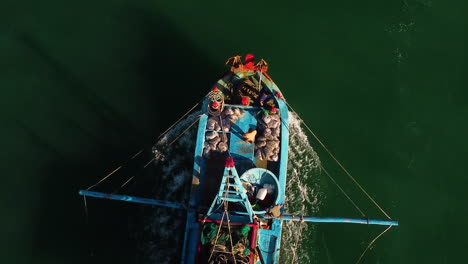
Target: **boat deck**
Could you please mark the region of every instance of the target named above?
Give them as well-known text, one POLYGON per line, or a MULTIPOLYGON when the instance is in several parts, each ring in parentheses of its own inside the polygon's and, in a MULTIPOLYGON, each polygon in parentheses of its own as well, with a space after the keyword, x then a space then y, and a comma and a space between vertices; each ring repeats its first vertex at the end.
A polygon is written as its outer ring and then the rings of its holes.
MULTIPOLYGON (((257 129, 257 118, 256 118, 259 107, 228 106, 234 108, 241 108, 245 113, 242 117, 232 124, 229 132, 216 131, 222 136, 225 135, 228 141, 230 155, 233 157, 238 174, 241 175, 246 171, 252 168, 261 167, 268 169, 277 175, 279 163, 267 160, 259 161, 255 158, 255 144, 248 142, 243 138, 243 134, 249 131, 249 129, 257 129)), ((204 212, 211 204, 220 186, 227 153, 211 153, 209 157, 203 156, 201 161, 200 176, 200 184, 198 188, 200 188, 199 207, 204 212)), ((212 130, 205 129, 205 134, 212 130)))
POLYGON ((289 132, 287 107, 279 93, 278 87, 264 75, 262 87, 270 92, 271 99, 279 111, 273 111, 272 105, 260 107, 258 101, 253 100, 249 106, 242 106, 230 93, 230 89, 247 78, 257 85, 258 79, 261 75, 257 72, 235 71, 219 80, 212 91, 220 90, 227 95, 226 104, 222 101, 224 110, 220 117, 209 114, 219 114, 211 108, 215 102, 206 98, 201 109, 206 109, 200 119, 194 156, 194 162, 193 181, 186 227, 184 249, 181 263, 195 263, 197 258, 201 256, 203 249, 200 244, 200 237, 204 221, 203 220, 228 223, 223 217, 223 209, 221 205, 223 201, 228 201, 230 223, 247 224, 257 226, 256 231, 252 233, 252 240, 256 248, 252 248, 250 252, 260 252, 260 259, 255 258, 255 263, 278 264, 279 258, 282 224, 282 220, 274 219, 266 220, 265 215, 272 206, 284 204, 289 132), (276 180, 272 182, 266 182, 251 184, 249 180, 240 180, 229 176, 230 186, 226 187, 221 181, 228 176, 226 160, 229 156, 234 160, 235 176, 240 178, 247 171, 254 168, 261 168, 270 171, 276 180), (258 131, 253 142, 249 142, 243 137, 252 129, 258 131), (262 189, 269 191, 261 198, 256 198, 262 189), (278 191, 272 197, 271 188, 274 183, 278 191), (232 116, 229 112, 236 112, 236 118, 232 116), (226 196, 222 196, 223 190, 226 190, 226 196), (237 181, 234 185, 232 180, 237 181))

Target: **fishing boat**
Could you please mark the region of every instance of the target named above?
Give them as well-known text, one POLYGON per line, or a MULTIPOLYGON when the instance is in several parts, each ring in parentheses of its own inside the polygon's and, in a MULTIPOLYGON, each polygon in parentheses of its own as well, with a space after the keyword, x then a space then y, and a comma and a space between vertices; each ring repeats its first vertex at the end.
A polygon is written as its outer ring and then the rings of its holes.
POLYGON ((196 143, 193 158, 193 171, 189 198, 187 203, 176 203, 132 196, 101 193, 89 189, 80 191, 81 195, 171 207, 187 211, 183 246, 181 254, 181 263, 192 264, 214 263, 265 264, 279 263, 279 259, 283 221, 356 223, 395 226, 399 222, 391 220, 373 220, 366 218, 346 218, 287 215, 284 208, 286 191, 289 135, 289 114, 288 105, 280 90, 267 73, 268 65, 263 59, 255 63, 253 55, 247 54, 244 60, 239 56, 232 57, 227 62, 231 68, 212 87, 202 101, 202 113, 199 117, 196 143))

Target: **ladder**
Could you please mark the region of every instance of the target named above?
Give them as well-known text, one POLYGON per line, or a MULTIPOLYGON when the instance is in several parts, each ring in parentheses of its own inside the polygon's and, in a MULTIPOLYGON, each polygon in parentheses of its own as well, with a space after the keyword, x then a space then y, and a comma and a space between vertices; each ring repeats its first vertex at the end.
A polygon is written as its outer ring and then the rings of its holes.
POLYGON ((224 202, 230 202, 237 203, 241 205, 245 208, 245 212, 237 211, 228 211, 231 213, 242 215, 248 215, 251 224, 253 221, 253 212, 252 207, 249 201, 244 187, 240 179, 234 164, 232 157, 228 157, 226 163, 223 175, 218 193, 214 199, 210 208, 207 214, 208 216, 215 212, 219 210, 223 211, 225 207, 221 207, 224 202))

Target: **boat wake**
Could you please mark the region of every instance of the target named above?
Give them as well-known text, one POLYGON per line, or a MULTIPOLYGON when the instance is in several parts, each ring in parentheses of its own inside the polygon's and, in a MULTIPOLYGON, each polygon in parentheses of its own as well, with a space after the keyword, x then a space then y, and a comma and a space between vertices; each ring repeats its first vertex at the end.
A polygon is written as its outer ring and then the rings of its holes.
MULTIPOLYGON (((154 163, 160 173, 156 176, 158 183, 155 188, 155 199, 166 200, 181 203, 187 203, 189 196, 189 192, 193 167, 193 155, 195 146, 197 125, 184 132, 186 128, 195 122, 201 112, 197 112, 188 116, 165 134, 153 147, 154 163), (184 133, 176 142, 171 142, 183 133, 184 133)), ((287 188, 285 210, 288 214, 303 215, 311 215, 318 212, 324 194, 319 191, 319 181, 318 176, 320 164, 319 157, 310 144, 307 137, 301 127, 299 119, 296 114, 289 112, 289 130, 290 134, 287 188)), ((148 210, 143 233, 139 238, 140 258, 139 263, 179 263, 184 236, 185 220, 185 211, 162 207, 153 206, 148 210)), ((310 258, 314 259, 309 249, 301 246, 304 240, 310 240, 314 228, 301 223, 285 221, 283 225, 281 263, 310 263, 310 258)))
MULTIPOLYGON (((289 128, 290 138, 288 155, 289 155, 287 174, 285 212, 288 214, 299 215, 313 215, 317 213, 324 198, 324 193, 320 191, 319 182, 320 159, 310 144, 308 139, 304 131, 301 127, 299 118, 295 113, 289 112, 289 128)), ((314 231, 314 225, 304 223, 289 221, 283 221, 282 243, 282 247, 280 255, 280 263, 311 263, 315 253, 309 248, 304 245, 313 243, 312 238, 314 231)))
MULTIPOLYGON (((193 126, 188 130, 184 131, 197 120, 201 112, 195 112, 180 122, 165 134, 153 147, 152 151, 154 155, 154 164, 158 172, 154 192, 154 199, 165 200, 180 203, 187 203, 189 196, 189 191, 193 166, 193 155, 195 146, 197 125, 193 126)), ((164 264, 175 263, 179 263, 180 254, 184 238, 184 232, 186 217, 186 212, 182 210, 156 206, 152 206, 145 218, 144 230, 138 241, 140 251, 138 263, 159 263, 164 264)))

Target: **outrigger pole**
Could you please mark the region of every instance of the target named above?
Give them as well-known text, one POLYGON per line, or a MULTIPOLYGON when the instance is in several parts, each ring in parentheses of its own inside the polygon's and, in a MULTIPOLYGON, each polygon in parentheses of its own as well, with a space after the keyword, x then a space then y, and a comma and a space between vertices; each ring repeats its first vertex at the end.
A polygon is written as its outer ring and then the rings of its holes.
MULTIPOLYGON (((283 215, 277 218, 286 221, 298 221, 320 223, 348 223, 359 224, 378 225, 395 226, 399 226, 398 221, 390 220, 379 220, 360 218, 351 218, 329 217, 300 216, 288 215, 283 215)), ((159 200, 138 197, 125 195, 110 194, 99 192, 90 191, 84 190, 80 190, 78 194, 85 196, 105 199, 116 200, 138 203, 155 205, 179 209, 187 209, 187 207, 183 204, 159 200)))
POLYGON ((361 224, 376 225, 395 226, 399 226, 398 221, 390 220, 380 220, 361 218, 352 218, 330 217, 324 217, 302 216, 286 215, 282 215, 277 218, 279 219, 289 221, 301 221, 305 222, 324 223, 346 223, 361 224))
POLYGON ((186 209, 186 206, 183 204, 153 199, 144 198, 132 196, 124 195, 110 194, 85 190, 81 190, 80 189, 79 194, 85 196, 105 199, 125 201, 130 202, 146 204, 157 205, 162 206, 179 209, 186 209))

